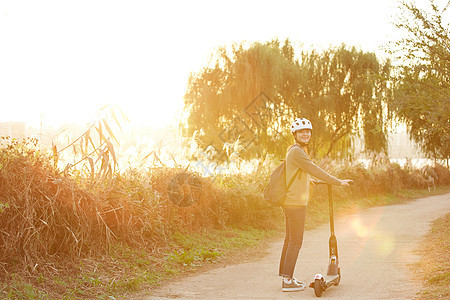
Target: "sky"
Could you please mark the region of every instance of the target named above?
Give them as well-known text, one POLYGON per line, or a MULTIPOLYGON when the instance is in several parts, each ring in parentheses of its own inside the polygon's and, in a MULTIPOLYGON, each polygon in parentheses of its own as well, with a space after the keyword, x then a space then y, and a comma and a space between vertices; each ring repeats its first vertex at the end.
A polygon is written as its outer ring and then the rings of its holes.
POLYGON ((95 120, 99 109, 108 104, 112 104, 121 109, 128 117, 132 126, 146 126, 161 128, 177 122, 183 107, 183 100, 190 72, 198 72, 207 65, 209 57, 218 47, 243 42, 268 41, 278 37, 281 41, 288 37, 294 44, 301 44, 306 47, 327 47, 343 43, 360 47, 364 51, 383 52, 379 49, 393 36, 394 28, 391 22, 398 2, 394 0, 336 0, 258 1, 249 0, 207 1, 192 0, 186 1, 101 1, 91 0, 63 1, 41 1, 0 0, 0 122, 26 122, 30 126, 59 126, 65 123, 86 124, 95 120))

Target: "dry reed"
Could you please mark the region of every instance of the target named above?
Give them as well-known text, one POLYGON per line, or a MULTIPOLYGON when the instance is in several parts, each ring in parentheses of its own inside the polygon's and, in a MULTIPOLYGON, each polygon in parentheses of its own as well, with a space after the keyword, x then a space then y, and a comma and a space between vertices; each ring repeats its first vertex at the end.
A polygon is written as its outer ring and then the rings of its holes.
MULTIPOLYGON (((151 254, 169 245, 177 231, 191 232, 219 228, 248 226, 262 228, 273 228, 281 219, 280 211, 269 206, 262 198, 262 191, 270 173, 269 168, 250 175, 217 176, 213 178, 205 178, 191 172, 174 168, 153 168, 144 173, 131 169, 122 173, 114 172, 110 179, 93 183, 81 174, 60 172, 54 164, 54 156, 45 154, 37 149, 36 141, 30 140, 20 142, 3 139, 0 149, 0 279, 7 282, 14 273, 30 276, 53 274, 69 269, 75 272, 80 261, 85 262, 107 257, 112 244, 126 244, 131 248, 142 249, 151 254), (177 187, 179 193, 188 198, 190 205, 180 206, 170 200, 169 186, 180 173, 182 178, 195 178, 200 188, 196 189, 184 182, 177 187)), ((376 194, 395 193, 404 188, 432 188, 436 185, 448 185, 450 181, 450 171, 443 166, 427 167, 419 170, 407 167, 403 168, 393 163, 366 169, 359 165, 348 168, 325 168, 342 178, 355 179, 355 185, 349 189, 342 190, 339 199, 348 201, 376 194)))

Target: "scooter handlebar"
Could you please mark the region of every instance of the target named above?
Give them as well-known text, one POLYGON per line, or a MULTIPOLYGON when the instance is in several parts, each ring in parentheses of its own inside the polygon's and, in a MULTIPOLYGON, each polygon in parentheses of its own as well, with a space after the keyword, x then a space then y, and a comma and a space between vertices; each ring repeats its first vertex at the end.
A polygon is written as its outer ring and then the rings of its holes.
POLYGON ((314 182, 313 180, 314 184, 328 184, 324 181, 320 180, 314 180, 314 182))
MULTIPOLYGON (((314 183, 317 184, 328 184, 327 182, 320 180, 314 180, 314 183)), ((348 183, 350 184, 348 185, 353 185, 354 183, 353 179, 352 181, 351 179, 348 183)))

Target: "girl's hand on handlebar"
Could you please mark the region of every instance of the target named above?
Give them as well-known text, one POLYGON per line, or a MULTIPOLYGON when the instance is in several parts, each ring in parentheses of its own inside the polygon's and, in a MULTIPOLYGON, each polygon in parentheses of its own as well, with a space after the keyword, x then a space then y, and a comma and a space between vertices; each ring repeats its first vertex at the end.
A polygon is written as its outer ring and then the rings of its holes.
POLYGON ((341 184, 341 186, 348 186, 354 183, 352 182, 354 181, 347 179, 343 179, 345 180, 340 180, 341 184))

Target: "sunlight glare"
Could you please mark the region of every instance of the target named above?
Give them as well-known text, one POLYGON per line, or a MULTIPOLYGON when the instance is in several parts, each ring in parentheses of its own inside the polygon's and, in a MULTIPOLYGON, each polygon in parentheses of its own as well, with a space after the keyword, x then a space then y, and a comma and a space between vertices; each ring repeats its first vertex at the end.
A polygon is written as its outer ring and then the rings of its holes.
POLYGON ((395 246, 395 238, 393 234, 389 232, 377 232, 374 237, 376 247, 376 251, 377 255, 385 257, 390 255, 393 251, 395 246))
POLYGON ((361 238, 365 238, 368 236, 369 232, 369 230, 367 226, 365 226, 359 218, 356 218, 352 220, 351 225, 357 236, 361 238))

